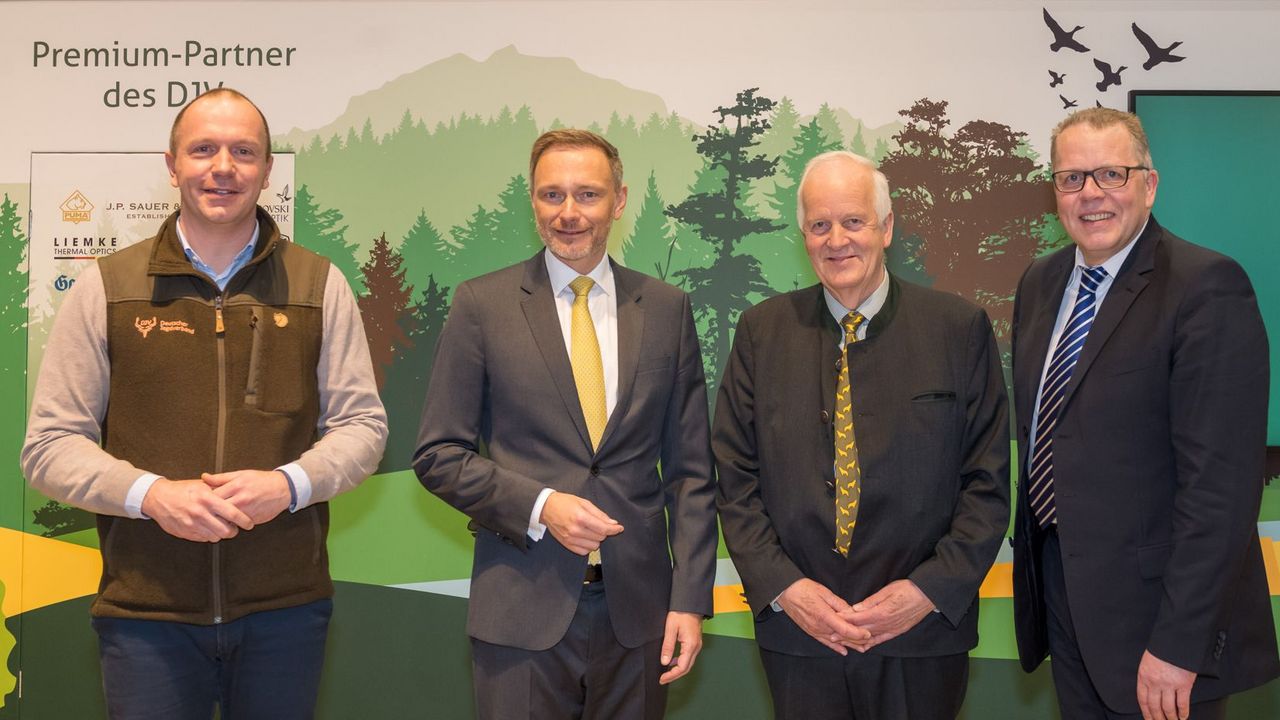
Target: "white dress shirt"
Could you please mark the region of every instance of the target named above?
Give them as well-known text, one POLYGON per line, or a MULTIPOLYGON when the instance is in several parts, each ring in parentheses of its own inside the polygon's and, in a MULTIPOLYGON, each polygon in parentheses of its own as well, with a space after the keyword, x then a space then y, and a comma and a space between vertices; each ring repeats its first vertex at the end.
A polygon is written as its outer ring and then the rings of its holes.
MULTIPOLYGON (((587 274, 595 283, 588 295, 588 304, 600 350, 604 374, 607 417, 612 414, 617 402, 618 374, 617 292, 611 265, 607 253, 598 264, 587 274)), ((575 296, 569 284, 581 274, 547 251, 543 251, 566 351, 571 353, 572 308, 575 296)), ((538 521, 548 496, 555 491, 551 488, 544 488, 540 493, 531 512, 528 533, 529 537, 536 541, 541 539, 547 527, 538 521)))

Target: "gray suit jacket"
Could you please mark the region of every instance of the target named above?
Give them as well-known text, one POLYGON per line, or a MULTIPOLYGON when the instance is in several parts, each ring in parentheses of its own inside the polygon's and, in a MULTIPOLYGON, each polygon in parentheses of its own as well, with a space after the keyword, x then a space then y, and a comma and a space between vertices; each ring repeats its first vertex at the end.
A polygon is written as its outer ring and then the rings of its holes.
MULTIPOLYGON (((1257 531, 1264 467, 1269 367, 1266 334, 1250 282, 1241 267, 1231 259, 1175 237, 1152 217, 1115 279, 1095 319, 1064 395, 1053 441, 1054 484, 1059 538, 1072 620, 1082 656, 1101 697, 1114 712, 1137 712, 1136 675, 1143 650, 1200 675, 1193 687, 1192 702, 1212 699, 1260 684, 1280 674, 1271 607, 1257 531)), ((1014 549, 1014 610, 1019 653, 1024 670, 1033 670, 1048 653, 1038 534, 1027 499, 1026 470, 1033 407, 1057 314, 1075 260, 1073 245, 1032 263, 1019 284, 1014 316, 1014 390, 1017 409, 1020 477, 1014 549)))
POLYGON ((596 453, 592 452, 541 251, 528 261, 461 283, 439 340, 413 466, 424 487, 472 518, 476 538, 468 626, 470 636, 489 643, 532 650, 548 649, 564 636, 577 606, 587 559, 566 549, 549 532, 537 543, 527 538, 528 520, 538 494, 545 486, 587 498, 626 528, 601 546, 607 602, 617 638, 631 648, 662 637, 668 610, 711 615, 717 537, 703 367, 688 296, 677 288, 613 264, 618 298, 618 398, 596 453))
POLYGON ((834 552, 833 416, 839 334, 819 285, 766 300, 742 315, 717 401, 712 441, 719 473, 719 503, 724 536, 756 619, 756 637, 762 648, 793 655, 834 656, 833 652, 809 637, 785 614, 770 609, 771 600, 797 580, 808 576, 850 602, 861 600, 896 579, 910 578, 940 609, 906 633, 871 650, 889 656, 934 656, 966 652, 977 643, 977 593, 1007 528, 1009 508, 1009 453, 1007 401, 997 346, 986 313, 958 297, 891 279, 889 299, 868 327, 868 338, 849 346, 855 433, 863 476, 859 515, 847 560, 834 552))

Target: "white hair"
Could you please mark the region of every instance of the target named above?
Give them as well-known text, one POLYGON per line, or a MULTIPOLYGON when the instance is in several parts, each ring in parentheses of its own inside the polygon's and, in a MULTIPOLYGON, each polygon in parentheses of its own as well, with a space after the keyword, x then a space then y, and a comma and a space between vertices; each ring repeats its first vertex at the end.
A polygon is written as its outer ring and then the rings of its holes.
POLYGON ((797 189, 797 221, 803 231, 805 224, 805 210, 803 191, 810 174, 817 166, 840 159, 845 159, 871 171, 874 185, 874 207, 877 217, 877 223, 882 222, 892 211, 890 192, 887 178, 876 166, 874 162, 865 157, 849 151, 837 150, 823 153, 816 156, 807 163, 797 189))

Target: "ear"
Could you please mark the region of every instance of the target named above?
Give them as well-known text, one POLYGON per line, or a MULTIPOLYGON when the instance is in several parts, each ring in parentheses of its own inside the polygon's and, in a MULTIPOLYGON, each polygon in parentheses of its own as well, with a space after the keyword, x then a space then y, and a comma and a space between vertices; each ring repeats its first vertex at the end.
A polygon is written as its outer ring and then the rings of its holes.
POLYGON ((170 183, 172 187, 177 188, 178 184, 175 165, 176 159, 172 152, 166 151, 164 155, 166 165, 170 178, 170 183))
POLYGON ((883 247, 886 249, 891 245, 893 234, 894 220, 894 216, 892 212, 887 214, 883 223, 885 234, 883 247))
POLYGON ((265 170, 263 176, 262 189, 265 189, 269 187, 269 182, 270 174, 274 164, 275 155, 271 155, 267 160, 265 170))
POLYGON ((624 184, 619 190, 617 194, 618 195, 613 214, 613 219, 618 220, 622 215, 626 205, 628 194, 628 187, 624 184))
POLYGON ((1156 192, 1159 181, 1159 174, 1154 168, 1147 172, 1147 177, 1145 185, 1146 198, 1145 199, 1145 207, 1149 210, 1153 207, 1156 195, 1156 192))

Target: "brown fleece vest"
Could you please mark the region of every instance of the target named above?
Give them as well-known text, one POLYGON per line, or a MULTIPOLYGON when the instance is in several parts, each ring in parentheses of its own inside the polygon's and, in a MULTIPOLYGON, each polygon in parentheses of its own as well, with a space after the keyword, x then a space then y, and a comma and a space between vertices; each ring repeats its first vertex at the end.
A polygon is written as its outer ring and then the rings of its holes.
MULTIPOLYGON (((199 478, 201 473, 251 469, 269 470, 294 461, 316 441, 319 404, 316 371, 322 340, 322 303, 329 261, 282 238, 272 219, 259 207, 260 234, 253 258, 221 291, 187 260, 176 233, 177 213, 167 219, 156 236, 98 261, 106 292, 110 398, 103 429, 104 450, 145 470, 175 480, 199 478)), ((328 526, 328 505, 320 502, 295 513, 284 512, 272 521, 215 544, 191 542, 168 535, 153 521, 99 515, 98 528, 104 564, 99 594, 91 609, 93 615, 211 624, 230 621, 249 613, 298 605, 333 595, 325 543, 328 526)))

